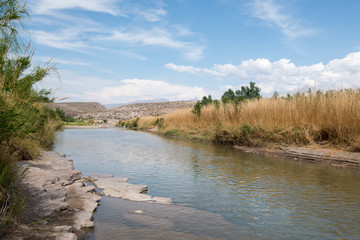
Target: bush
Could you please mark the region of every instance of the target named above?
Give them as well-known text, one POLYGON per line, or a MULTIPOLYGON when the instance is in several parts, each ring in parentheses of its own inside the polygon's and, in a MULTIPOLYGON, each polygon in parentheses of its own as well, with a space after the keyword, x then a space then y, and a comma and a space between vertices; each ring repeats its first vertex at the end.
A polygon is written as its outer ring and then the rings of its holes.
POLYGON ((14 162, 23 159, 30 159, 36 155, 42 147, 44 148, 50 145, 55 134, 54 131, 59 125, 59 118, 55 112, 48 108, 44 107, 42 103, 52 101, 51 91, 47 90, 36 90, 33 86, 49 74, 53 67, 44 65, 44 67, 36 66, 30 70, 33 51, 25 49, 24 53, 20 53, 23 46, 18 41, 17 33, 19 21, 22 17, 27 16, 25 5, 21 8, 17 0, 5 0, 0 3, 0 104, 0 212, 0 237, 10 231, 9 227, 13 221, 14 217, 22 207, 24 199, 18 191, 16 185, 18 177, 14 162))

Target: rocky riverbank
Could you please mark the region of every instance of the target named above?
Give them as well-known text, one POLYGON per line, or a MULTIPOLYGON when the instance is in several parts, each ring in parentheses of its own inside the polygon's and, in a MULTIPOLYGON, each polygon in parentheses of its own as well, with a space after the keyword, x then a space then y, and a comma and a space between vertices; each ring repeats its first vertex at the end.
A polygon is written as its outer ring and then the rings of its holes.
POLYGON ((73 164, 72 160, 67 158, 63 155, 52 152, 46 152, 44 151, 38 159, 27 161, 22 161, 18 163, 20 172, 24 172, 24 176, 21 180, 20 188, 25 195, 25 209, 21 217, 21 221, 12 239, 60 239, 64 240, 69 239, 82 239, 86 237, 89 229, 93 227, 92 215, 98 204, 100 197, 96 194, 94 186, 88 186, 81 173, 73 168, 73 164))
POLYGON ((80 171, 74 170, 73 165, 73 161, 62 154, 43 151, 38 159, 18 162, 19 168, 19 172, 23 172, 23 177, 20 184, 20 189, 25 195, 25 209, 21 217, 21 220, 11 239, 55 239, 63 240, 86 239, 89 234, 93 231, 94 224, 92 216, 94 211, 97 207, 101 195, 124 198, 133 201, 142 201, 155 203, 170 204, 172 199, 168 198, 152 197, 143 193, 147 191, 147 185, 135 185, 128 183, 128 179, 124 178, 116 178, 111 175, 83 177, 80 171), (98 193, 95 186, 104 189, 98 193), (94 186, 88 182, 93 182, 94 186))

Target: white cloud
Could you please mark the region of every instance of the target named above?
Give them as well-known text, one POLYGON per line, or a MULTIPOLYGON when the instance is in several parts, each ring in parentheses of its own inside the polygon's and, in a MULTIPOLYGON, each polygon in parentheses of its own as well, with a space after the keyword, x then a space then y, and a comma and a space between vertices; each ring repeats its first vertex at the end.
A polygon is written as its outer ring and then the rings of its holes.
POLYGON ((137 100, 145 100, 161 98, 165 98, 171 100, 184 100, 196 98, 200 99, 200 98, 208 93, 202 88, 197 86, 193 87, 183 85, 173 84, 164 81, 160 81, 144 79, 126 79, 120 81, 120 84, 104 87, 99 90, 86 92, 84 99, 91 101, 95 100, 103 103, 126 102, 137 100))
POLYGON ((205 95, 212 94, 214 97, 214 92, 209 92, 201 87, 195 86, 190 86, 178 84, 174 84, 164 81, 145 79, 135 79, 111 80, 97 77, 80 75, 74 72, 66 70, 59 70, 58 72, 62 79, 60 79, 54 74, 49 76, 43 81, 36 84, 37 88, 56 89, 55 96, 59 99, 64 98, 68 98, 67 101, 75 102, 78 101, 84 102, 88 101, 92 102, 109 103, 130 102, 140 100, 150 100, 164 98, 171 100, 187 100, 196 98, 200 99, 205 95))
POLYGON ((40 30, 30 30, 32 40, 39 44, 44 45, 55 48, 70 50, 80 52, 84 52, 84 48, 92 48, 89 44, 84 41, 80 35, 82 32, 77 29, 64 29, 57 32, 48 32, 40 30))
POLYGON ((36 25, 44 25, 48 30, 51 25, 51 31, 42 29, 31 30, 30 32, 33 39, 36 43, 59 49, 64 49, 84 53, 89 53, 88 48, 106 50, 106 46, 109 41, 115 41, 126 42, 126 50, 122 49, 123 44, 117 49, 112 48, 111 50, 126 56, 146 61, 146 57, 134 52, 129 51, 130 47, 148 46, 152 47, 154 46, 176 50, 181 52, 186 59, 195 60, 201 59, 204 47, 188 40, 183 40, 184 37, 188 37, 194 34, 184 26, 153 23, 162 20, 160 19, 168 14, 164 8, 164 4, 162 0, 155 0, 136 2, 129 0, 75 0, 37 0, 30 0, 31 7, 34 9, 36 25), (114 22, 118 21, 118 16, 129 18, 132 21, 144 20, 150 23, 152 27, 146 28, 135 28, 133 24, 129 24, 124 26, 119 30, 115 27, 108 26, 101 22, 96 22, 95 18, 91 18, 90 15, 71 15, 66 12, 69 9, 77 9, 85 11, 89 11, 107 13, 115 16, 114 22), (94 46, 102 46, 101 48, 94 46))
POLYGON ((41 62, 45 63, 50 61, 51 59, 51 63, 54 64, 72 65, 83 66, 90 66, 91 64, 78 59, 74 60, 64 59, 55 57, 41 56, 36 56, 35 58, 34 56, 32 60, 39 62, 41 62))
POLYGON ((100 12, 107 13, 113 15, 118 15, 119 11, 116 5, 117 0, 35 0, 29 2, 34 6, 32 8, 35 14, 47 15, 51 14, 55 11, 70 9, 79 9, 96 12, 100 12))
POLYGON ((188 59, 193 60, 197 60, 202 57, 203 47, 198 46, 191 42, 186 41, 176 40, 172 33, 165 29, 160 28, 156 27, 149 30, 142 29, 138 29, 130 31, 120 30, 115 30, 108 36, 98 38, 98 41, 110 41, 119 41, 126 42, 130 44, 140 44, 146 46, 156 46, 174 49, 180 50, 184 51, 184 56, 188 59))
POLYGON ((289 14, 283 12, 286 11, 283 6, 273 0, 253 0, 252 5, 251 3, 252 9, 252 16, 259 19, 264 21, 271 26, 279 28, 282 33, 287 37, 293 39, 304 36, 312 35, 316 33, 317 31, 313 29, 304 27, 300 24, 300 20, 295 18, 289 14))
POLYGON ((262 92, 266 94, 270 94, 274 91, 283 92, 289 92, 314 87, 324 89, 330 89, 348 87, 360 87, 360 51, 346 55, 343 59, 335 59, 326 64, 320 63, 307 66, 297 66, 288 59, 282 59, 272 62, 267 59, 245 60, 238 65, 228 64, 221 65, 216 64, 211 68, 198 68, 191 66, 186 66, 176 65, 172 63, 166 64, 165 67, 179 72, 185 72, 196 75, 210 75, 216 77, 226 77, 238 80, 239 82, 248 84, 249 81, 253 81, 259 84, 262 88, 262 92))
POLYGON ((154 1, 144 2, 141 4, 137 4, 130 0, 121 0, 123 1, 115 0, 30 0, 31 9, 33 9, 34 14, 41 15, 55 15, 62 11, 72 9, 76 9, 94 12, 104 13, 116 16, 128 17, 133 16, 151 22, 155 22, 161 20, 161 18, 167 15, 167 12, 163 9, 163 5, 162 1, 154 1))

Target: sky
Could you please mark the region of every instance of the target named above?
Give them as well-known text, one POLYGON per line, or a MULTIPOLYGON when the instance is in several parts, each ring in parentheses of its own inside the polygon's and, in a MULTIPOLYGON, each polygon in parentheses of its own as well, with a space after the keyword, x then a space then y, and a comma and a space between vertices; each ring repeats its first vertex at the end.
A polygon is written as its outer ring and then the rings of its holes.
POLYGON ((31 41, 31 47, 35 49, 33 64, 41 65, 50 60, 52 64, 56 64, 57 71, 49 75, 38 87, 54 89, 57 99, 68 98, 62 101, 99 102, 103 104, 159 99, 164 98, 172 101, 194 99, 210 94, 215 98, 220 98, 223 93, 230 88, 235 90, 254 81, 259 86, 263 97, 271 97, 276 90, 281 95, 311 88, 323 90, 360 87, 360 0, 295 0, 291 1, 279 0, 83 0, 27 0, 30 18, 26 23, 26 41, 31 41))

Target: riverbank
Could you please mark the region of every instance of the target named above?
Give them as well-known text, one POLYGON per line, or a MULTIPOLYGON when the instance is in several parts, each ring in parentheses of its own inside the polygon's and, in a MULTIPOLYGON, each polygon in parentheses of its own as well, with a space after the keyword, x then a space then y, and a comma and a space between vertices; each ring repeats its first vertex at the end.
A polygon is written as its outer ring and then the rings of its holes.
POLYGON ((24 173, 20 183, 19 189, 25 196, 24 211, 20 217, 20 221, 12 237, 14 239, 83 239, 87 236, 90 230, 94 225, 92 219, 92 215, 98 204, 100 197, 96 194, 94 186, 88 186, 80 171, 74 170, 72 160, 68 158, 64 155, 53 152, 48 152, 42 151, 39 158, 29 161, 18 161, 19 173, 24 173))
POLYGON ((23 177, 20 182, 19 189, 25 195, 24 211, 20 217, 20 222, 10 239, 57 239, 62 240, 87 239, 88 235, 93 231, 94 224, 93 217, 93 213, 97 207, 102 195, 121 198, 133 201, 138 201, 165 204, 171 204, 171 198, 153 197, 143 193, 147 191, 147 185, 136 185, 128 183, 128 179, 124 178, 117 178, 112 175, 104 175, 84 177, 80 171, 74 170, 73 165, 73 160, 69 159, 63 154, 59 154, 54 152, 42 151, 40 156, 36 159, 29 161, 22 161, 18 162, 19 173, 23 173, 23 177), (100 192, 96 191, 96 187, 101 188, 100 192))
MULTIPOLYGON (((237 145, 233 145, 233 147, 241 151, 264 155, 269 155, 289 158, 295 160, 305 161, 338 167, 343 167, 360 168, 360 152, 352 152, 331 148, 327 148, 314 143, 310 145, 308 146, 286 146, 274 145, 272 144, 267 147, 252 147, 237 145)), ((180 130, 171 130, 165 131, 157 127, 148 129, 142 128, 138 129, 138 130, 161 136, 198 142, 203 142, 211 144, 229 145, 229 141, 224 142, 220 141, 215 141, 205 137, 194 136, 187 134, 182 134, 180 130)))
POLYGON ((298 158, 342 166, 359 166, 357 153, 360 152, 360 97, 360 88, 354 89, 319 91, 314 92, 310 90, 306 93, 297 93, 286 97, 261 98, 251 99, 244 101, 212 101, 210 97, 205 104, 206 97, 191 109, 184 109, 160 116, 136 118, 125 121, 120 121, 117 125, 145 130, 166 136, 197 141, 208 142, 225 145, 238 146, 245 148, 254 148, 261 152, 272 152, 294 158, 298 158))

